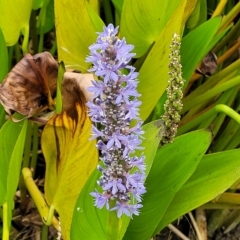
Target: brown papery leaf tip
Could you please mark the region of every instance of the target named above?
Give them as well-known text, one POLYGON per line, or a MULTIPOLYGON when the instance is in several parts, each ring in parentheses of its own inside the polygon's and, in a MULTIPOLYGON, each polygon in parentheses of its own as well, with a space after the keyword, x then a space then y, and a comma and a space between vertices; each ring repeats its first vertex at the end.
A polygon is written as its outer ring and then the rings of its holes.
POLYGON ((6 112, 11 115, 12 110, 26 116, 30 117, 51 105, 52 103, 52 98, 56 92, 58 69, 58 64, 51 54, 47 52, 43 52, 32 56, 28 54, 20 61, 19 61, 6 77, 3 82, 0 86, 0 102, 3 106, 6 112))

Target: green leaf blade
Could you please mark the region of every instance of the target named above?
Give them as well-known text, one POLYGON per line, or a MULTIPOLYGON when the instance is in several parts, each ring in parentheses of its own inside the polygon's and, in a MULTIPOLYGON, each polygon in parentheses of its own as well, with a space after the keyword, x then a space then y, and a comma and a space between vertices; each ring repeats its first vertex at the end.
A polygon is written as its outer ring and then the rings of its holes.
POLYGON ((190 211, 211 200, 228 189, 231 185, 239 179, 240 171, 240 165, 239 161, 240 149, 232 150, 206 155, 202 159, 196 170, 193 174, 177 193, 169 206, 162 219, 159 225, 159 229, 163 228, 169 223, 186 213, 190 211))
POLYGON ((146 181, 147 192, 143 197, 143 207, 139 216, 133 218, 133 219, 130 223, 124 238, 124 240, 150 239, 153 234, 158 231, 158 225, 168 206, 176 193, 179 189, 195 170, 200 160, 210 144, 211 140, 211 132, 204 130, 189 133, 175 139, 174 143, 166 145, 158 150, 150 172, 146 181))
POLYGON ((3 126, 0 131, 0 206, 6 201, 7 197, 7 187, 8 177, 9 165, 12 153, 17 140, 21 130, 21 124, 19 123, 15 123, 10 120, 8 120, 3 126))
MULTIPOLYGON (((124 215, 119 219, 116 217, 110 216, 110 214, 118 214, 114 212, 109 213, 109 211, 105 209, 99 209, 93 206, 93 197, 89 194, 95 190, 95 188, 99 189, 95 182, 99 179, 100 175, 99 171, 95 170, 84 187, 78 198, 75 208, 72 222, 71 231, 71 240, 78 240, 79 238, 88 239, 97 239, 101 240, 110 239, 121 240, 126 230, 130 220, 130 218, 124 215), (110 228, 114 225, 114 229, 110 228)), ((152 165, 152 162, 154 158, 161 138, 162 122, 158 120, 159 121, 152 122, 143 126, 143 129, 145 132, 143 141, 142 146, 144 146, 146 150, 144 154, 146 157, 146 166, 147 168, 146 173, 148 174, 152 165)), ((139 151, 135 155, 140 156, 143 152, 139 151)))

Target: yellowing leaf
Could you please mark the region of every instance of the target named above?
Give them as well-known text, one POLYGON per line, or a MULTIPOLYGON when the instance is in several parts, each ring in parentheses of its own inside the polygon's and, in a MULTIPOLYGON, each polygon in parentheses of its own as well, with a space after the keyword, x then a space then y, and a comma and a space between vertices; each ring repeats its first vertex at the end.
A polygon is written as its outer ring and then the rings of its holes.
POLYGON ((123 3, 121 18, 121 32, 122 36, 126 37, 127 41, 135 46, 134 51, 136 53, 136 57, 139 57, 145 54, 151 45, 157 40, 159 35, 172 15, 175 17, 174 13, 178 6, 181 4, 182 0, 173 0, 169 1, 163 0, 150 0, 152 1, 140 0, 137 1, 133 0, 128 0, 123 3))
POLYGON ((26 52, 28 39, 29 31, 29 20, 32 8, 32 0, 24 1, 26 0, 11 0, 13 1, 5 0, 1 0, 0 3, 1 14, 0 15, 0 28, 1 28, 7 45, 10 46, 14 45, 18 40, 20 32, 21 31, 24 35, 25 36, 24 41, 24 49, 26 52))
POLYGON ((140 70, 139 75, 139 80, 138 90, 141 95, 140 99, 142 103, 140 110, 141 119, 145 120, 149 115, 166 88, 169 76, 168 75, 169 70, 168 66, 169 62, 169 57, 171 40, 174 33, 181 34, 182 27, 185 22, 186 18, 192 11, 194 7, 196 0, 192 1, 183 0, 179 6, 163 29, 143 64, 140 70))
POLYGON ((91 134, 91 121, 87 114, 86 100, 76 79, 71 79, 64 79, 62 88, 63 100, 63 112, 50 119, 44 129, 42 136, 42 148, 46 162, 45 195, 48 204, 54 206, 60 216, 63 239, 66 240, 70 239, 70 228, 73 212, 77 198, 89 176, 96 167, 98 160, 98 153, 96 147, 96 141, 89 141, 91 134))
MULTIPOLYGON (((97 25, 93 23, 92 19, 90 18, 87 6, 87 1, 85 0, 74 1, 70 0, 62 0, 60 1, 55 1, 55 15, 56 29, 58 50, 58 54, 59 60, 64 61, 65 65, 74 69, 78 69, 85 73, 89 64, 85 62, 86 55, 89 53, 88 47, 96 41, 97 36, 96 32, 102 30, 102 25, 100 29, 95 29, 97 25)), ((95 17, 101 18, 95 14, 95 17)), ((96 7, 94 3, 94 10, 96 7)))

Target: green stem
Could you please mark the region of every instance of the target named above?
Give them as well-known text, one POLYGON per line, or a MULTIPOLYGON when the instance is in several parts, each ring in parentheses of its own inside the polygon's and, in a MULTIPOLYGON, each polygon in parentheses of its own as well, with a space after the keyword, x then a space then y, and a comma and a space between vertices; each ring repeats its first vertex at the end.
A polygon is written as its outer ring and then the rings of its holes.
POLYGON ((40 26, 40 35, 38 48, 38 52, 42 52, 43 50, 43 38, 44 40, 43 28, 44 27, 40 26))
MULTIPOLYGON (((229 101, 228 100, 231 96, 234 91, 235 93, 235 89, 233 88, 230 89, 226 91, 220 96, 215 105, 222 104, 231 105, 229 104, 225 104, 229 101)), ((212 116, 212 117, 201 123, 198 127, 199 129, 204 128, 208 128, 214 120, 215 118, 215 116, 212 116)))
POLYGON ((226 23, 227 25, 231 20, 235 18, 240 11, 240 2, 238 2, 231 10, 223 19, 219 28, 219 32, 221 30, 225 27, 226 27, 226 23))
POLYGON ((41 240, 48 240, 49 239, 48 236, 48 226, 44 225, 43 225, 41 229, 41 240))
POLYGON ((19 45, 17 42, 14 46, 15 57, 17 62, 19 62, 21 60, 21 56, 20 52, 19 45))
POLYGON ((194 119, 178 128, 178 134, 176 135, 180 135, 192 129, 197 126, 203 121, 215 115, 219 112, 223 112, 234 120, 239 124, 240 124, 240 115, 235 111, 231 108, 223 104, 219 104, 217 105, 206 112, 195 118, 194 119))
POLYGON ((231 41, 237 37, 235 36, 239 36, 240 26, 240 20, 238 20, 238 21, 231 29, 221 41, 214 47, 212 51, 215 53, 216 53, 223 49, 229 42, 230 41, 231 41))
POLYGON ((48 223, 52 222, 53 226, 57 229, 59 228, 59 224, 58 221, 54 215, 53 216, 54 207, 52 204, 50 211, 49 208, 44 199, 42 194, 39 190, 34 181, 32 178, 32 174, 30 170, 27 168, 23 168, 22 171, 23 176, 25 184, 41 216, 43 221, 45 224, 48 223))
POLYGON ((24 34, 23 32, 24 37, 22 45, 22 50, 24 55, 26 55, 28 52, 28 48, 29 34, 29 25, 26 25, 24 28, 24 34))
POLYGON ((34 53, 37 53, 38 49, 38 39, 36 27, 36 12, 37 12, 36 10, 32 10, 30 20, 30 31, 32 42, 32 48, 34 53))
POLYGON ((56 38, 55 40, 52 47, 50 51, 50 53, 54 56, 57 50, 57 43, 56 38))
POLYGON ((106 25, 111 24, 109 23, 113 23, 113 19, 111 5, 110 6, 111 2, 110 0, 104 0, 102 1, 105 15, 106 21, 106 25))
POLYGON ((215 106, 215 110, 218 112, 222 112, 229 116, 230 117, 234 120, 239 124, 240 124, 240 115, 235 111, 231 108, 226 105, 222 104, 217 105, 215 106))
MULTIPOLYGON (((24 155, 23 160, 22 167, 29 167, 30 152, 31 146, 31 123, 29 120, 28 122, 26 136, 25 140, 24 155)), ((19 188, 21 193, 20 200, 21 207, 24 209, 27 202, 27 190, 25 185, 24 182, 23 176, 21 174, 19 182, 19 188)))
POLYGON ((54 214, 55 209, 54 205, 51 205, 49 209, 49 211, 45 224, 49 226, 50 224, 51 226, 52 222, 54 214))
POLYGON ((13 56, 14 46, 10 46, 12 47, 8 47, 8 69, 12 69, 12 64, 13 56))
POLYGON ((56 111, 55 109, 56 114, 60 114, 62 111, 62 83, 65 71, 65 67, 63 62, 60 62, 59 69, 58 69, 57 86, 56 103, 56 111))
MULTIPOLYGON (((212 130, 215 136, 219 133, 218 132, 222 125, 226 116, 226 114, 225 113, 221 113, 213 122, 212 124, 213 126, 212 130)), ((231 90, 232 94, 231 93, 230 97, 224 105, 225 106, 232 106, 233 103, 236 97, 238 90, 238 88, 233 88, 228 90, 231 90)))
POLYGON ((38 131, 38 125, 37 123, 33 123, 33 132, 32 137, 33 135, 32 144, 32 153, 30 165, 30 168, 33 169, 33 173, 33 177, 36 169, 38 153, 38 145, 39 141, 37 140, 39 140, 38 131))
POLYGON ((220 85, 215 86, 213 89, 209 90, 203 94, 202 94, 191 101, 188 101, 184 103, 182 113, 184 113, 192 108, 197 105, 204 101, 217 95, 228 89, 240 84, 240 76, 238 76, 228 81, 223 83, 220 85))
POLYGON ((234 149, 240 145, 240 137, 239 139, 240 133, 240 127, 235 133, 234 135, 226 147, 225 150, 229 150, 234 149))
POLYGON ((8 206, 6 201, 3 205, 3 229, 2 240, 9 240, 9 235, 8 220, 8 206))

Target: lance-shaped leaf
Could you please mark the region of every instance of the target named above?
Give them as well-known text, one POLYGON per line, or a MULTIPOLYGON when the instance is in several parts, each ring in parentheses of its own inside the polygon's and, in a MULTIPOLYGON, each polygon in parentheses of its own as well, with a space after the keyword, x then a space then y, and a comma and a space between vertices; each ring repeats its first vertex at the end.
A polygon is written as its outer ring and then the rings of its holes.
POLYGON ((63 110, 61 114, 56 115, 48 121, 42 135, 42 148, 46 162, 45 193, 46 199, 49 205, 53 205, 59 214, 60 215, 62 232, 63 238, 66 240, 70 239, 70 234, 69 234, 73 211, 77 198, 89 176, 96 167, 98 159, 98 153, 95 146, 96 142, 94 141, 89 141, 91 133, 91 123, 90 119, 87 115, 86 101, 84 96, 76 79, 66 78, 63 82, 62 90, 63 100, 63 110))

